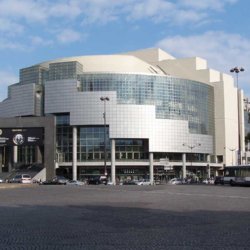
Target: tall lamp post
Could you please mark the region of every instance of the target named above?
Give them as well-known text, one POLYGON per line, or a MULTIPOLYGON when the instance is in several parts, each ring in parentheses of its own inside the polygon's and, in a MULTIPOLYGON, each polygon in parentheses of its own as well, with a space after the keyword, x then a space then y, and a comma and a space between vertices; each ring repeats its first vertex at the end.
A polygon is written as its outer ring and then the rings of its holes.
POLYGON ((242 67, 239 67, 237 66, 231 69, 230 70, 231 73, 235 73, 236 75, 237 94, 237 100, 238 116, 238 150, 239 148, 238 155, 238 162, 240 166, 241 164, 241 143, 240 126, 240 111, 241 113, 239 102, 239 96, 238 89, 239 91, 238 84, 238 75, 240 72, 244 72, 246 70, 242 67))
POLYGON ((240 72, 244 72, 246 70, 242 67, 236 67, 238 66, 235 67, 231 69, 230 70, 231 73, 235 73, 236 74, 236 78, 237 90, 238 88, 238 75, 240 72))
POLYGON ((109 97, 100 97, 100 100, 104 102, 104 110, 103 114, 104 124, 104 174, 107 178, 107 164, 106 149, 106 102, 110 100, 109 97))
POLYGON ((191 151, 191 160, 190 164, 192 167, 192 152, 195 147, 201 146, 201 144, 200 143, 191 145, 189 145, 185 143, 183 143, 183 147, 184 146, 188 147, 191 151))

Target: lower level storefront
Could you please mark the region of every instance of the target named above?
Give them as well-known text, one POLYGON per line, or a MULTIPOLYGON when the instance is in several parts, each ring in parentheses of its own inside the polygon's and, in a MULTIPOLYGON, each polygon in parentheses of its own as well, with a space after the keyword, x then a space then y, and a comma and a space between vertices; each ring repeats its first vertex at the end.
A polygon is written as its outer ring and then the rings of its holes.
MULTIPOLYGON (((155 162, 153 169, 153 177, 154 183, 159 183, 163 184, 174 178, 183 178, 197 180, 201 181, 201 180, 214 177, 218 175, 218 170, 222 167, 218 166, 208 167, 206 163, 195 166, 189 164, 191 163, 187 163, 186 168, 186 176, 183 176, 183 167, 181 161, 178 165, 169 167, 157 165, 160 162, 155 162)), ((135 166, 137 165, 116 165, 115 168, 115 183, 118 183, 130 180, 135 180, 133 181, 142 180, 150 180, 150 169, 149 165, 135 166)), ((93 166, 87 165, 83 166, 79 165, 81 166, 77 166, 77 180, 85 181, 98 176, 105 176, 105 169, 103 165, 99 165, 93 166)), ((67 178, 72 179, 73 173, 72 166, 59 165, 56 170, 56 174, 64 176, 67 178)), ((113 182, 112 178, 112 169, 109 161, 108 163, 107 168, 107 179, 113 182)))

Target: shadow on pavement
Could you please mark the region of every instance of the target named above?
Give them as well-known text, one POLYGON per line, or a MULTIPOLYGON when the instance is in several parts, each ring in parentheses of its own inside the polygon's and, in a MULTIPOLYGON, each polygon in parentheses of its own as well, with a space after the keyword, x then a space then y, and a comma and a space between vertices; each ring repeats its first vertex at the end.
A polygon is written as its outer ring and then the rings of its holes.
POLYGON ((177 212, 151 209, 105 206, 31 206, 24 205, 20 206, 0 207, 0 249, 151 249, 248 249, 250 242, 250 212, 231 212, 211 211, 177 212))

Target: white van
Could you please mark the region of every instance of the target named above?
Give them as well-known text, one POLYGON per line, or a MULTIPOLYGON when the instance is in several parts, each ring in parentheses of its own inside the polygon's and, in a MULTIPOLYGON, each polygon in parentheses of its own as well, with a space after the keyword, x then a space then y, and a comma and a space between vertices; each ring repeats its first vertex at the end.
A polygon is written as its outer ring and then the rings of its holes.
POLYGON ((13 182, 18 183, 28 184, 32 183, 31 176, 27 174, 19 174, 15 176, 13 180, 13 182))

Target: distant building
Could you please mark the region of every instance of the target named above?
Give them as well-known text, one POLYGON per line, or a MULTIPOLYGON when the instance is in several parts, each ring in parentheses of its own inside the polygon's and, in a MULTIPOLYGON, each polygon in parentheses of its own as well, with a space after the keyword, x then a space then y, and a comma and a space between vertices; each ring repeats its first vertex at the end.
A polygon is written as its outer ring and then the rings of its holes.
MULTIPOLYGON (((238 154, 240 133, 240 149, 244 152, 245 147, 243 91, 237 91, 232 76, 208 68, 206 60, 198 57, 177 59, 160 49, 147 49, 121 54, 71 57, 44 62, 20 70, 20 79, 18 83, 9 86, 8 93, 8 98, 0 103, 0 129, 3 130, 13 124, 13 128, 32 128, 32 123, 36 123, 36 119, 44 117, 55 118, 54 137, 49 139, 55 143, 52 147, 53 160, 46 164, 47 178, 51 178, 54 173, 61 173, 66 174, 74 179, 82 179, 97 175, 104 175, 105 147, 106 149, 106 167, 108 176, 114 181, 118 179, 137 179, 146 178, 165 179, 171 176, 178 176, 185 177, 190 175, 202 177, 213 175, 225 165, 229 165, 238 163, 237 155, 245 156, 242 152, 238 154), (240 113, 238 114, 237 100, 239 100, 240 113), (104 136, 104 124, 106 120, 106 131, 104 136), (101 97, 108 98, 101 101, 101 97), (104 142, 106 137, 106 148, 104 142)), ((2 171, 10 171, 12 164, 44 162, 44 153, 46 145, 46 137, 43 145, 12 146, 5 143, 0 144, 0 159, 4 167, 2 171)))

